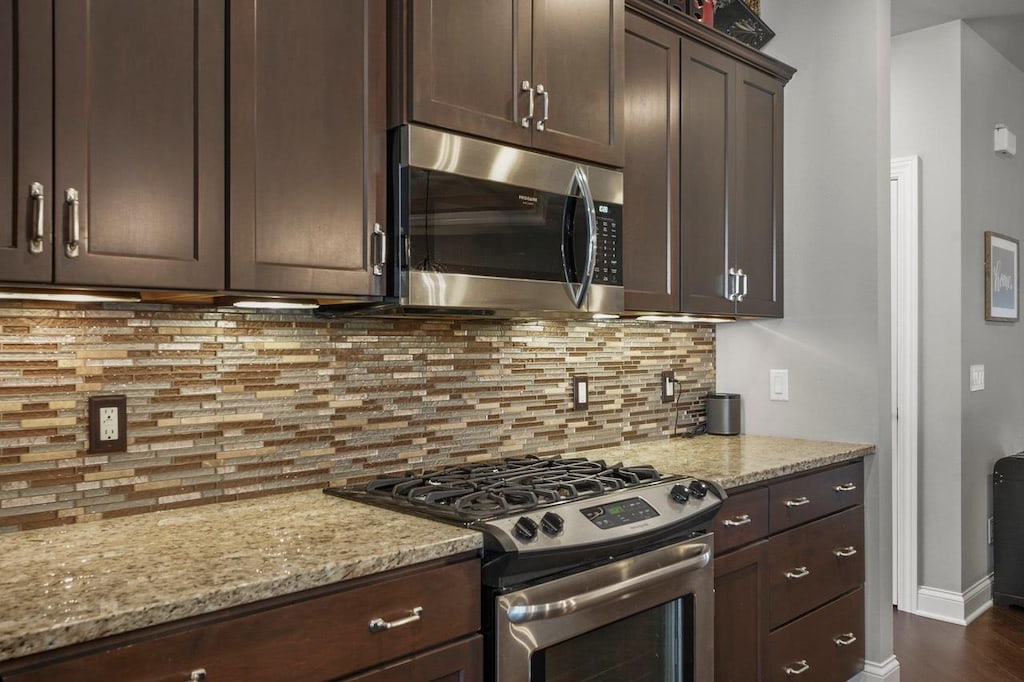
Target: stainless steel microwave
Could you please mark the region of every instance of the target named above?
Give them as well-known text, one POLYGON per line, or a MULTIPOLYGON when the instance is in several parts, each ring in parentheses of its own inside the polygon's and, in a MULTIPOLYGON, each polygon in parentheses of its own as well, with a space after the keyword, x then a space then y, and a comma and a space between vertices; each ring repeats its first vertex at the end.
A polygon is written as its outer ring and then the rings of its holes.
POLYGON ((407 310, 507 316, 540 314, 571 315, 615 314, 623 310, 622 261, 622 173, 418 126, 397 128, 392 150, 395 158, 391 188, 394 212, 390 239, 395 257, 390 260, 389 288, 395 302, 407 310))

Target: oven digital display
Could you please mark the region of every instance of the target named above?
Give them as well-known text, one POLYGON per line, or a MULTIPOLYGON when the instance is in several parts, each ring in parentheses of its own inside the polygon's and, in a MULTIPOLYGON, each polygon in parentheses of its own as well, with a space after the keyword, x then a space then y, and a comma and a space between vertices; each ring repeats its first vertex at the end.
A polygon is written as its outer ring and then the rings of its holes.
POLYGON ((637 497, 580 510, 584 516, 601 529, 610 529, 659 516, 657 511, 641 498, 637 497))

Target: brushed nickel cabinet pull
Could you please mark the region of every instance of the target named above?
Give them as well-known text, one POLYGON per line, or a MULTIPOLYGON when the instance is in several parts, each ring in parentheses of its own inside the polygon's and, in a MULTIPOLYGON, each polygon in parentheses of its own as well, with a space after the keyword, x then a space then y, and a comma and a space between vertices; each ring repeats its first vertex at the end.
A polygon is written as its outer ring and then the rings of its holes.
POLYGON ((535 114, 534 89, 528 80, 523 80, 521 86, 521 91, 529 93, 529 105, 527 115, 521 119, 521 126, 524 128, 529 128, 533 119, 535 114))
POLYGON ((207 673, 205 669, 200 668, 192 671, 189 678, 188 682, 206 682, 207 678, 207 673))
POLYGON ((853 556, 857 554, 857 549, 851 545, 846 547, 840 548, 833 551, 833 553, 836 557, 843 558, 853 556))
POLYGON ((849 483, 841 484, 834 486, 834 490, 837 492, 849 492, 857 490, 857 485, 852 482, 847 482, 849 483))
POLYGON ((376 251, 374 264, 372 269, 374 276, 380 276, 384 274, 384 269, 387 262, 387 248, 386 235, 380 224, 375 222, 373 228, 373 233, 376 251))
POLYGON ((65 246, 65 255, 69 258, 75 258, 79 256, 80 226, 79 208, 80 208, 79 194, 77 190, 73 188, 68 188, 65 192, 65 202, 69 209, 69 219, 68 240, 65 246))
POLYGON ((850 633, 846 633, 834 638, 833 641, 838 646, 849 646, 857 641, 857 637, 851 632, 850 633))
POLYGON ((44 210, 45 200, 44 191, 44 187, 41 183, 33 182, 30 187, 30 195, 33 201, 33 232, 32 237, 29 242, 29 253, 36 255, 43 253, 45 235, 44 210))
POLYGON ((536 129, 543 132, 546 128, 546 123, 549 117, 550 92, 541 84, 537 84, 536 89, 536 93, 542 96, 543 100, 542 111, 542 117, 536 122, 536 129))
POLYGON ((369 622, 369 630, 374 633, 388 630, 406 625, 420 620, 423 612, 423 607, 418 606, 411 610, 410 615, 393 621, 386 621, 381 618, 375 618, 369 622))
POLYGON ((794 508, 806 505, 810 503, 810 499, 806 497, 799 497, 794 499, 785 501, 785 506, 789 508, 794 508))
POLYGON ((735 527, 742 526, 753 522, 749 515, 743 514, 735 517, 731 519, 727 519, 723 521, 723 525, 731 527, 735 527))
POLYGON ((800 675, 811 669, 806 659, 795 661, 795 667, 788 666, 784 669, 787 676, 794 675, 800 675))
POLYGON ((737 279, 737 292, 739 289, 739 284, 742 283, 742 293, 739 293, 736 297, 736 302, 742 302, 747 294, 748 292, 748 277, 741 268, 736 271, 737 279))
POLYGON ((739 288, 736 268, 729 267, 726 285, 726 296, 727 300, 735 302, 737 299, 739 288))
POLYGON ((806 566, 800 566, 793 569, 784 573, 784 576, 788 579, 800 579, 810 575, 810 571, 808 570, 806 566))

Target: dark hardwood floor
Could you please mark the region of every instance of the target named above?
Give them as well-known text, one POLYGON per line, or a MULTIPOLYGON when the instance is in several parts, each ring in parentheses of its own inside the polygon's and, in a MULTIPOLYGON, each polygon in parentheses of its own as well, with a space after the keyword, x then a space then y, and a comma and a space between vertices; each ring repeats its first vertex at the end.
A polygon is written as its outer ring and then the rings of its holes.
POLYGON ((895 653, 900 662, 900 682, 1024 682, 1024 609, 1013 607, 993 607, 965 628, 960 626, 898 612, 894 613, 894 635, 895 653))

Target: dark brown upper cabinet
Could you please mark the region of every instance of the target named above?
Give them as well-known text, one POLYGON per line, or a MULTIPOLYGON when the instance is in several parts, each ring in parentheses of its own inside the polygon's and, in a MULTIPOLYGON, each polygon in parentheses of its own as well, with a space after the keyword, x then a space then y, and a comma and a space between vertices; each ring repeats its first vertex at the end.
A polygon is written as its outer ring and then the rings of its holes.
POLYGON ((386 214, 386 5, 378 0, 339 2, 335 0, 232 0, 230 25, 230 232, 229 289, 242 291, 372 295, 383 293, 383 276, 374 274, 374 264, 383 254, 374 252, 375 229, 383 230, 386 214))
POLYGON ((6 2, 0 24, 3 35, 0 62, 0 137, 13 148, 2 155, 4 221, 0 225, 2 281, 126 287, 211 289, 223 286, 224 252, 224 3, 159 0, 58 0, 51 2, 6 2))
POLYGON ((614 167, 623 166, 624 0, 496 0, 470 3, 460 0, 395 0, 398 39, 392 59, 395 65, 393 122, 414 121, 614 167))
POLYGON ((624 256, 625 302, 627 310, 727 316, 783 316, 782 212, 782 89, 795 70, 688 19, 676 17, 656 3, 634 0, 627 25, 626 158, 624 213, 624 256))

